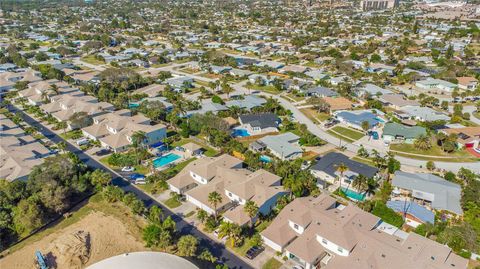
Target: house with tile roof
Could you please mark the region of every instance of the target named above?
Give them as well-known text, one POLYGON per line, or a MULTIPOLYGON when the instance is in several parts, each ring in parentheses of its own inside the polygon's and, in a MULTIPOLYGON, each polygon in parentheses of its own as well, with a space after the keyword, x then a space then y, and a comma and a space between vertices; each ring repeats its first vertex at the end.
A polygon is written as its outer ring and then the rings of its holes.
POLYGON ((360 269, 379 268, 400 269, 409 268, 428 269, 467 268, 468 260, 457 255, 447 246, 436 242, 414 233, 396 232, 390 232, 391 225, 386 224, 379 218, 351 204, 343 205, 334 198, 326 194, 322 194, 317 197, 305 197, 297 198, 285 207, 267 228, 260 233, 265 245, 282 254, 292 263, 306 269, 320 268, 345 269, 355 268, 360 269))
POLYGON ((232 222, 241 225, 247 224, 251 219, 245 212, 243 207, 247 201, 253 201, 259 208, 259 214, 268 215, 275 205, 278 198, 287 193, 281 185, 281 178, 265 170, 261 169, 254 172, 250 170, 243 168, 243 162, 236 158, 225 154, 218 157, 203 157, 190 163, 178 174, 167 181, 170 190, 177 193, 184 195, 189 202, 211 214, 224 212, 224 220, 232 222), (221 194, 222 200, 217 206, 216 210, 208 200, 208 195, 214 191, 221 194))

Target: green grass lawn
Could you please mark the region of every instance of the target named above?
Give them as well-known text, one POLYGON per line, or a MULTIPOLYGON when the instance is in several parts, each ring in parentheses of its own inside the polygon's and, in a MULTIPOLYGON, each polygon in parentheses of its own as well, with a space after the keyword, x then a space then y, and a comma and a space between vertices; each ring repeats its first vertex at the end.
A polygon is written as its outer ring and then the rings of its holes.
POLYGON ((261 91, 273 94, 278 94, 281 92, 278 89, 271 85, 263 86, 261 86, 253 84, 254 85, 248 86, 246 87, 249 88, 253 90, 261 91))
MULTIPOLYGON (((141 165, 137 165, 133 166, 135 169, 135 173, 138 173, 146 175, 147 174, 150 172, 148 167, 141 165)), ((108 162, 108 160, 109 156, 102 157, 104 158, 99 159, 100 162, 105 165, 112 169, 117 170, 122 168, 123 167, 118 167, 110 165, 108 162)))
POLYGON ((390 150, 394 151, 395 154, 402 156, 406 156, 417 159, 428 160, 448 161, 451 162, 478 161, 478 158, 473 157, 471 154, 463 150, 459 150, 451 153, 444 152, 439 146, 433 145, 431 149, 424 151, 418 149, 412 144, 390 144, 390 150), (415 154, 428 155, 427 157, 423 157, 419 156, 411 155, 408 153, 415 154), (441 158, 443 157, 450 157, 448 158, 441 158))
POLYGON ((171 209, 179 207, 181 204, 182 203, 178 201, 176 197, 172 197, 162 202, 164 203, 164 204, 171 209))
POLYGON ((282 263, 278 261, 278 260, 274 258, 270 258, 262 267, 262 269, 279 269, 282 265, 282 263))
POLYGON ((352 159, 352 160, 362 163, 372 166, 375 166, 375 164, 372 160, 368 159, 361 158, 361 157, 356 156, 350 159, 352 159))
POLYGON ((328 113, 321 113, 314 109, 310 108, 303 108, 299 110, 312 121, 315 123, 320 123, 327 120, 327 119, 331 117, 328 113))
POLYGON ((96 65, 100 65, 105 64, 104 62, 95 58, 94 55, 89 55, 84 57, 83 58, 82 56, 81 61, 83 61, 90 64, 96 65))
POLYGON ((184 161, 171 168, 164 170, 164 173, 169 174, 176 174, 178 173, 185 168, 185 166, 189 164, 190 163, 197 159, 195 158, 191 158, 191 159, 184 161))
POLYGON ((73 130, 65 133, 62 132, 60 135, 63 139, 68 140, 73 139, 73 140, 81 138, 83 135, 82 131, 80 130, 73 130))
POLYGON ((478 119, 480 119, 480 112, 473 112, 472 115, 478 119))
POLYGON ((332 130, 355 141, 365 136, 365 134, 359 131, 357 131, 353 129, 340 126, 336 126, 332 128, 332 130))
POLYGON ((354 142, 356 140, 353 140, 345 136, 340 135, 335 132, 331 130, 327 130, 327 133, 331 134, 333 136, 343 140, 344 141, 350 143, 354 142))

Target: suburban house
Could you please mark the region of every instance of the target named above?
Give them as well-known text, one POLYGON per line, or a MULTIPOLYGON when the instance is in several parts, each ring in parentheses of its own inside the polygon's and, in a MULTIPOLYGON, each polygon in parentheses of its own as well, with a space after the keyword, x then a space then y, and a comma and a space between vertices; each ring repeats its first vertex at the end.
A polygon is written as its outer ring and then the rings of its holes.
POLYGON ((41 81, 42 79, 39 72, 32 69, 27 69, 26 71, 20 72, 6 72, 0 73, 0 96, 9 91, 14 89, 15 84, 20 81, 31 82, 29 83, 41 81))
POLYGON ((215 208, 208 200, 209 194, 215 191, 221 195, 222 200, 217 206, 216 213, 225 212, 224 219, 238 224, 243 225, 249 222, 250 218, 244 211, 243 207, 248 200, 254 201, 259 208, 259 214, 268 215, 275 205, 279 197, 287 193, 283 188, 280 183, 281 178, 265 170, 261 169, 254 172, 247 169, 243 168, 243 162, 236 158, 225 154, 218 157, 211 158, 207 157, 196 160, 189 164, 178 174, 167 181, 170 190, 186 196, 186 200, 211 214, 215 214, 215 208))
POLYGON ((403 107, 408 106, 420 106, 420 105, 417 101, 413 100, 406 99, 403 95, 399 94, 386 94, 381 96, 377 99, 383 104, 397 110, 401 110, 403 107))
POLYGON ((230 108, 235 106, 236 107, 245 109, 249 111, 253 108, 262 106, 262 105, 266 103, 266 101, 264 98, 254 95, 248 95, 244 96, 240 96, 240 98, 234 98, 232 97, 230 101, 225 102, 225 106, 230 108))
POLYGON ((409 173, 401 171, 396 171, 392 181, 392 185, 394 189, 392 192, 392 200, 410 201, 415 202, 431 210, 447 211, 457 215, 462 215, 463 211, 460 203, 461 197, 461 186, 458 184, 450 182, 442 178, 432 174, 409 173))
POLYGON ((458 85, 459 88, 463 90, 474 90, 476 89, 478 84, 478 80, 476 78, 472 77, 457 77, 458 85))
POLYGON ((465 127, 461 128, 452 128, 439 130, 447 135, 452 134, 456 134, 457 136, 457 144, 459 147, 470 148, 475 150, 480 153, 480 127, 465 127))
POLYGON ((409 201, 395 200, 391 200, 386 203, 387 207, 393 210, 400 215, 405 219, 405 223, 410 226, 415 228, 422 224, 429 223, 434 225, 435 219, 435 213, 420 205, 414 202, 409 201))
POLYGON ((68 124, 68 129, 76 129, 80 126, 75 126, 71 124, 70 120, 73 115, 81 112, 86 113, 86 115, 92 118, 96 116, 114 111, 115 107, 111 104, 106 102, 98 102, 98 99, 92 96, 86 95, 75 95, 66 94, 62 95, 57 95, 50 98, 50 103, 47 103, 40 106, 41 109, 47 113, 50 114, 59 121, 66 121, 68 124))
POLYGON ((359 130, 363 130, 362 125, 363 122, 368 122, 368 128, 370 129, 378 125, 381 121, 378 115, 374 114, 369 110, 357 110, 353 111, 337 111, 333 113, 336 118, 341 122, 351 127, 359 130))
POLYGON ((373 84, 368 83, 358 88, 357 91, 358 95, 362 96, 367 95, 375 96, 380 95, 392 94, 392 91, 382 88, 373 84))
POLYGON ((317 178, 317 185, 324 190, 329 185, 334 184, 335 188, 339 186, 343 188, 347 188, 354 189, 351 184, 355 177, 361 174, 368 178, 374 178, 378 172, 377 168, 349 159, 347 156, 336 152, 330 152, 324 156, 312 166, 310 168, 311 173, 317 178), (349 168, 347 172, 346 170, 343 174, 338 171, 338 167, 342 165, 342 164, 349 168), (338 183, 337 185, 337 179, 340 179, 338 183))
POLYGON ((76 84, 96 84, 100 83, 100 72, 96 71, 87 71, 83 72, 77 72, 71 76, 71 77, 74 81, 76 84))
POLYGON ((282 160, 292 160, 297 158, 302 157, 303 151, 298 143, 300 137, 290 132, 281 134, 266 136, 254 142, 250 145, 250 149, 257 151, 261 151, 268 150, 273 155, 282 160))
POLYGON ((315 86, 307 88, 301 90, 304 94, 305 96, 314 97, 331 97, 336 96, 339 94, 338 93, 328 88, 320 86, 315 86))
POLYGON ((50 151, 36 139, 30 135, 26 134, 24 130, 17 125, 3 114, 0 114, 0 131, 1 135, 0 144, 0 178, 9 181, 9 182, 17 180, 27 180, 30 173, 33 167, 42 163, 43 162, 42 158, 50 155, 50 151))
POLYGON ((451 119, 445 114, 428 107, 424 107, 407 105, 407 106, 403 107, 401 111, 405 113, 407 116, 416 120, 423 121, 430 121, 443 120, 447 121, 451 119))
POLYGON ((191 88, 193 84, 194 80, 193 78, 186 76, 179 76, 177 77, 170 78, 166 80, 165 79, 165 83, 171 86, 171 87, 177 91, 182 91, 186 88, 191 88))
POLYGON ((457 85, 450 82, 439 79, 429 78, 425 80, 416 81, 415 86, 421 89, 423 89, 431 91, 439 90, 442 92, 446 92, 450 93, 454 91, 453 90, 457 88, 457 85))
POLYGON ((110 149, 115 152, 120 152, 126 150, 133 142, 132 137, 135 132, 139 131, 143 131, 146 137, 145 144, 150 145, 160 142, 166 137, 166 126, 162 124, 151 125, 150 120, 143 115, 139 114, 132 116, 130 110, 126 109, 100 115, 93 117, 93 124, 87 127, 82 128, 82 131, 85 136, 91 139, 100 141, 102 147, 110 149))
POLYGON ((386 268, 395 269, 416 268, 420 269, 437 268, 466 268, 468 261, 457 255, 447 246, 428 239, 414 233, 406 233, 384 222, 378 217, 364 211, 352 204, 345 205, 340 203, 332 197, 326 194, 322 194, 317 197, 302 197, 296 199, 286 206, 266 229, 260 233, 265 245, 280 253, 292 262, 306 269, 323 268, 341 269, 362 268, 386 268))
POLYGON ((66 94, 74 96, 84 96, 85 94, 77 88, 72 88, 66 83, 53 79, 49 80, 41 81, 30 83, 26 89, 22 90, 18 93, 20 97, 26 98, 29 104, 37 106, 51 101, 53 97, 66 94))
POLYGON ((389 122, 384 125, 382 136, 383 140, 387 143, 402 143, 413 144, 416 138, 421 135, 426 135, 426 130, 424 127, 416 126, 408 126, 401 124, 393 122, 389 122))
POLYGON ((278 116, 273 113, 264 113, 260 114, 245 114, 239 116, 239 122, 242 128, 246 129, 250 135, 254 135, 274 132, 278 132, 277 128, 280 122, 278 116))

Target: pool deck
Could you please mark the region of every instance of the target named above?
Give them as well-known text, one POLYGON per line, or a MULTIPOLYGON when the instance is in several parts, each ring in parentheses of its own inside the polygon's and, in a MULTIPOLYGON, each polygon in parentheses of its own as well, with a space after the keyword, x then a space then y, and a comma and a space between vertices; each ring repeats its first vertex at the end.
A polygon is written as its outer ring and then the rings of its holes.
MULTIPOLYGON (((158 171, 160 171, 168 169, 169 167, 173 165, 177 165, 177 164, 187 160, 191 158, 190 154, 180 151, 173 149, 161 155, 164 156, 170 154, 175 154, 181 157, 163 166, 154 168, 158 171)), ((155 157, 154 159, 159 158, 162 156, 157 156, 159 157, 155 157)))

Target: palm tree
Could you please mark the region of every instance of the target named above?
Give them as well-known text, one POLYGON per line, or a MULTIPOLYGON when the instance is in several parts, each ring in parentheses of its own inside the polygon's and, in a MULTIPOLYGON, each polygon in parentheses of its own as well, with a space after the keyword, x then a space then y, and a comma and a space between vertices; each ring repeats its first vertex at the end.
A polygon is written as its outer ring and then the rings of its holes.
POLYGON ((147 137, 145 132, 141 131, 138 131, 134 132, 131 138, 132 140, 132 146, 134 147, 136 155, 137 163, 138 165, 139 163, 138 149, 141 147, 143 148, 143 145, 147 137))
POLYGON ((229 94, 235 91, 234 90, 229 84, 228 84, 226 83, 222 85, 222 91, 227 95, 227 99, 229 99, 229 94))
POLYGON ((60 94, 59 93, 59 89, 57 85, 56 84, 52 84, 50 87, 50 90, 56 95, 60 94))
POLYGON ((343 178, 344 173, 348 171, 349 170, 348 166, 344 165, 346 164, 342 162, 342 163, 339 164, 336 169, 337 172, 340 173, 340 178, 343 178))
POLYGON ((222 197, 218 192, 214 191, 210 193, 209 193, 208 197, 208 201, 214 208, 214 214, 215 220, 217 223, 217 205, 223 201, 222 197))
POLYGON ((250 218, 251 226, 252 229, 254 225, 254 218, 257 214, 259 210, 259 208, 254 201, 250 200, 245 203, 244 208, 245 213, 247 213, 250 218))
POLYGON ((63 134, 67 133, 66 132, 66 129, 68 126, 67 122, 63 121, 59 122, 58 121, 57 126, 58 128, 63 129, 63 134))
POLYGON ((373 178, 368 178, 366 184, 363 196, 366 197, 371 196, 369 195, 374 195, 376 192, 376 190, 379 186, 378 182, 373 178))
POLYGON ((353 187, 360 192, 366 188, 367 182, 367 178, 363 175, 360 174, 353 179, 352 186, 353 187))
POLYGON ((67 145, 65 141, 62 141, 57 144, 58 150, 59 148, 62 152, 63 153, 64 153, 67 147, 67 145))
POLYGON ((426 135, 422 134, 423 135, 418 136, 415 141, 414 144, 415 148, 419 149, 420 150, 425 151, 431 148, 432 145, 431 144, 430 138, 426 135))
POLYGON ((232 248, 233 247, 237 244, 235 243, 240 239, 241 233, 241 227, 238 225, 234 223, 228 222, 222 222, 222 223, 219 228, 219 237, 223 238, 223 237, 227 236, 231 243, 232 248))

